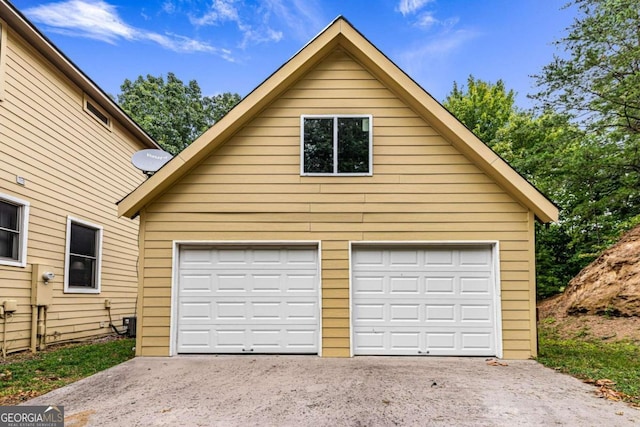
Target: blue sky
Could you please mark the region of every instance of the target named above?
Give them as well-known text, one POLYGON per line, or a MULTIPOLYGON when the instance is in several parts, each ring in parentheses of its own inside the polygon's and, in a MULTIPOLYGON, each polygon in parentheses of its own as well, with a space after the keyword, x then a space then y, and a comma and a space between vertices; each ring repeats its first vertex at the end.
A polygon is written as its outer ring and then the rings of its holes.
POLYGON ((22 12, 74 62, 107 92, 116 95, 125 78, 134 79, 139 75, 165 75, 171 71, 184 81, 195 79, 206 96, 228 91, 246 95, 338 16, 343 15, 374 44, 437 99, 442 101, 452 88, 453 82, 464 83, 469 75, 488 81, 504 80, 507 87, 518 92, 517 103, 522 107, 532 106, 525 94, 534 92, 532 76, 550 61, 556 49, 551 43, 564 35, 575 14, 573 9, 561 9, 567 0, 234 0, 163 0, 141 1, 111 0, 13 0, 13 4, 22 12))

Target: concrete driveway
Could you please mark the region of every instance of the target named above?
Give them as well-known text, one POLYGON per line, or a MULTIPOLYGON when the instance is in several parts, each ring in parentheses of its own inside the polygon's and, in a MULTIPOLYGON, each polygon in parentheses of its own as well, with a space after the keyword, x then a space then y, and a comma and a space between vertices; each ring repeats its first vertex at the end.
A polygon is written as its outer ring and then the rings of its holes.
POLYGON ((307 426, 392 426, 396 425, 445 426, 615 426, 640 425, 640 411, 618 402, 610 402, 595 396, 593 387, 544 367, 533 361, 508 361, 508 366, 491 366, 482 358, 359 357, 350 359, 326 359, 309 356, 182 356, 170 358, 137 358, 68 386, 29 401, 29 405, 65 405, 66 426, 307 426))

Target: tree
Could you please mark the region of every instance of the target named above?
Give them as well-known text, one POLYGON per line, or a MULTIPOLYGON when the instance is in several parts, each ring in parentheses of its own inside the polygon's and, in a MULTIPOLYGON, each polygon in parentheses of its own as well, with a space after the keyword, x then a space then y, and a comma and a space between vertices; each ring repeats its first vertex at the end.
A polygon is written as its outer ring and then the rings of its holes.
POLYGON ((534 76, 541 91, 532 96, 546 107, 573 114, 593 130, 610 132, 615 131, 628 135, 640 133, 640 0, 574 0, 568 6, 577 6, 579 16, 569 28, 567 36, 555 42, 557 46, 562 47, 566 53, 565 58, 555 55, 553 61, 544 67, 540 75, 534 76))
POLYGON ((494 84, 477 79, 470 75, 467 80, 467 88, 461 87, 454 81, 452 92, 445 99, 444 106, 451 112, 477 136, 491 148, 494 144, 500 129, 504 128, 518 111, 515 107, 515 94, 513 90, 506 91, 503 80, 499 80, 494 84))
POLYGON ((536 253, 538 296, 545 297, 561 291, 572 277, 618 237, 625 228, 638 222, 634 212, 639 207, 637 174, 626 172, 620 163, 625 161, 616 144, 608 144, 602 136, 588 131, 573 122, 571 116, 547 109, 537 113, 517 109, 513 102, 513 91, 507 91, 502 82, 494 84, 470 78, 468 88, 462 91, 456 84, 444 105, 468 127, 483 134, 487 144, 560 207, 560 222, 544 226, 538 226, 536 230, 536 253))
POLYGON ((121 86, 121 92, 117 97, 118 104, 147 132, 155 139, 163 149, 175 155, 185 148, 207 129, 222 117, 241 100, 240 95, 231 93, 225 93, 211 97, 202 96, 201 89, 194 79, 185 84, 172 73, 168 73, 166 80, 161 76, 157 77, 147 75, 145 79, 140 75, 134 82, 127 78, 121 86))
POLYGON ((573 0, 567 7, 577 7, 578 15, 565 37, 557 41, 556 45, 564 50, 563 56, 556 55, 536 78, 540 91, 532 96, 546 109, 551 109, 570 116, 572 120, 584 133, 580 141, 563 154, 565 194, 561 202, 564 212, 562 225, 570 237, 569 245, 580 265, 586 263, 619 237, 624 231, 640 222, 640 0, 573 0))

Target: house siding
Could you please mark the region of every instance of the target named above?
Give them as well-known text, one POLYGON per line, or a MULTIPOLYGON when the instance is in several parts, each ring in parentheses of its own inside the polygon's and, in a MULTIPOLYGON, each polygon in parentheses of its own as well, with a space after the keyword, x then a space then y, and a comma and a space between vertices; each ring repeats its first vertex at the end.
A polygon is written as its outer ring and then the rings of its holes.
POLYGON ((47 313, 47 343, 79 339, 110 333, 109 327, 100 327, 100 322, 109 323, 103 300, 111 298, 113 321, 118 324, 122 317, 134 314, 138 283, 136 274, 138 221, 117 217, 116 202, 134 189, 143 181, 144 176, 130 165, 130 156, 145 146, 115 121, 110 132, 83 109, 83 92, 12 29, 8 28, 8 38, 5 42, 4 97, 0 104, 0 192, 29 201, 30 211, 27 250, 27 264, 25 268, 0 266, 0 286, 3 299, 17 299, 19 308, 7 325, 8 352, 29 348, 31 332, 31 284, 32 264, 42 264, 52 267, 56 277, 51 283, 54 288, 53 302, 47 313), (96 295, 63 293, 66 225, 68 215, 104 226, 102 269, 102 292, 96 295), (26 180, 24 187, 16 183, 17 175, 26 180))
POLYGON ((533 215, 456 149, 421 117, 405 104, 378 79, 344 51, 335 50, 207 158, 141 211, 144 230, 141 300, 142 326, 138 355, 169 355, 170 306, 174 240, 217 241, 237 240, 322 241, 322 356, 350 356, 349 277, 349 241, 499 241, 504 354, 505 358, 527 358, 536 353, 535 336, 530 330, 534 307, 532 300, 533 215), (373 118, 373 177, 300 177, 300 116, 304 114, 371 114, 373 118))

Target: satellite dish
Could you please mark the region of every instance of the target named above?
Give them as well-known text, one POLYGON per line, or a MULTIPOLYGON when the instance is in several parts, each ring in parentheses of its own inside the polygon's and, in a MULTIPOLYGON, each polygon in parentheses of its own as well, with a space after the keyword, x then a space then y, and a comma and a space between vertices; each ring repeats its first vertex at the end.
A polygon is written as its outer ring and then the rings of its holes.
POLYGON ((134 166, 142 171, 146 176, 151 176, 172 158, 171 154, 159 149, 147 149, 136 152, 132 157, 131 161, 134 166))

